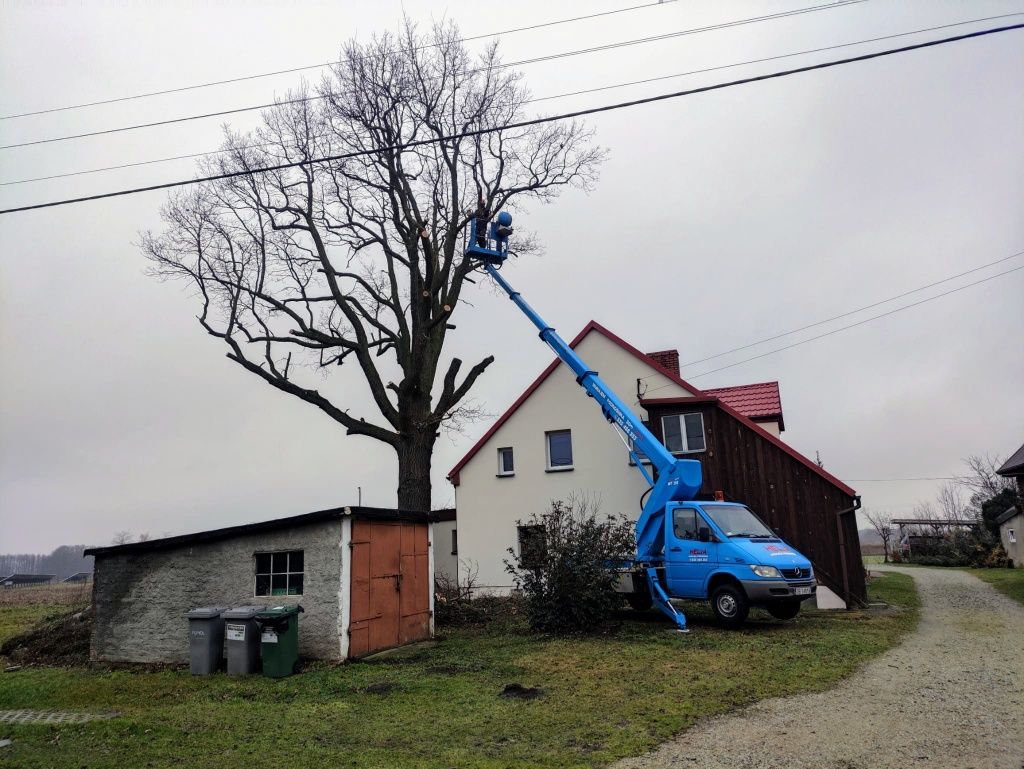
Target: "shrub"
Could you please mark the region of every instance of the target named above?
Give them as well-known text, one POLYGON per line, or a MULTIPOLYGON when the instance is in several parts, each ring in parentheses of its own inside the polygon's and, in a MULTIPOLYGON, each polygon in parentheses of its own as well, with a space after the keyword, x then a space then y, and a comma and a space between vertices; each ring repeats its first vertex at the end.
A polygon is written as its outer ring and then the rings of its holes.
POLYGON ((476 583, 477 567, 464 561, 462 564, 464 576, 461 581, 441 572, 435 574, 435 620, 438 626, 456 627, 483 626, 508 620, 522 615, 521 599, 511 596, 500 596, 480 593, 476 583))
POLYGON ((531 627, 542 632, 569 633, 593 629, 605 620, 611 611, 621 605, 621 597, 612 589, 616 578, 613 564, 632 558, 635 550, 634 524, 623 516, 599 517, 597 506, 585 500, 572 499, 567 503, 555 500, 547 512, 532 516, 526 523, 518 522, 522 533, 519 552, 511 548, 505 564, 526 601, 526 612, 531 627))

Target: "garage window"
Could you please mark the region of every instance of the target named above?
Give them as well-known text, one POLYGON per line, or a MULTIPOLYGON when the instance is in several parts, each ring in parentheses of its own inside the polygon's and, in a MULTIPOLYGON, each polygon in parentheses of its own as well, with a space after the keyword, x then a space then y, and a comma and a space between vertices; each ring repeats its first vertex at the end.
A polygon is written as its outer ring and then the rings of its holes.
POLYGON ((255 554, 255 596, 302 595, 304 574, 304 554, 302 550, 255 554))

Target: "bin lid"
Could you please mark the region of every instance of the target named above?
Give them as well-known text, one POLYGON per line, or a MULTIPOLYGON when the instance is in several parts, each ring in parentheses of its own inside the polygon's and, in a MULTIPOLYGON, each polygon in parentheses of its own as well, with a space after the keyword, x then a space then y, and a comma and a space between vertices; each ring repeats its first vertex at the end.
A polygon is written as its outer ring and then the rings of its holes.
POLYGON ((232 608, 223 612, 222 616, 226 619, 253 619, 259 613, 263 611, 266 607, 262 605, 246 605, 232 608))
POLYGON ((305 612, 301 605, 266 607, 256 615, 258 619, 276 619, 296 615, 300 612, 305 612))
POLYGON ((218 617, 225 611, 227 607, 199 607, 192 609, 183 616, 189 619, 210 619, 218 617))

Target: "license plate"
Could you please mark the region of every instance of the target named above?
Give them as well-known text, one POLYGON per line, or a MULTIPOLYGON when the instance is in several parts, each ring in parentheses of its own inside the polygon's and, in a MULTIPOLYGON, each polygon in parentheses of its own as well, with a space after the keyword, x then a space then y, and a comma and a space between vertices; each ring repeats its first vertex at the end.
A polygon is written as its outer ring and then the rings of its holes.
POLYGON ((794 594, 799 595, 809 595, 811 592, 811 587, 798 587, 794 589, 794 594))

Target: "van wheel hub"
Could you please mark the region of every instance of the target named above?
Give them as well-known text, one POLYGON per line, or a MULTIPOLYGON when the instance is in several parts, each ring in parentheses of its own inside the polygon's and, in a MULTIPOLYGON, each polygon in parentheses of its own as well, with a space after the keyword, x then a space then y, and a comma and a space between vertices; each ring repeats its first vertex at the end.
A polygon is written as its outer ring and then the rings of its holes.
POLYGON ((737 603, 735 599, 732 595, 726 593, 719 596, 717 601, 717 605, 720 613, 724 616, 734 616, 737 610, 737 603))

